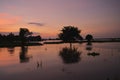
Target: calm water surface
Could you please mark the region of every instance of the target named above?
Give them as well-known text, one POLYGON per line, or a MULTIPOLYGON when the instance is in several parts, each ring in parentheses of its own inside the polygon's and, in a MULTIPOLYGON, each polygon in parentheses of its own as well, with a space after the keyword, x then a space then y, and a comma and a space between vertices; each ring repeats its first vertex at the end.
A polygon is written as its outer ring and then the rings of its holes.
POLYGON ((31 46, 27 47, 25 46, 10 48, 0 48, 0 80, 120 80, 120 43, 93 43, 92 46, 86 46, 86 43, 80 44, 77 43, 73 44, 73 47, 76 47, 78 52, 81 54, 77 57, 79 59, 75 60, 65 59, 64 57, 59 54, 62 52, 64 52, 63 48, 68 47, 69 49, 69 44, 46 44, 42 46, 31 46), (88 55, 88 53, 97 53, 100 55, 88 55))

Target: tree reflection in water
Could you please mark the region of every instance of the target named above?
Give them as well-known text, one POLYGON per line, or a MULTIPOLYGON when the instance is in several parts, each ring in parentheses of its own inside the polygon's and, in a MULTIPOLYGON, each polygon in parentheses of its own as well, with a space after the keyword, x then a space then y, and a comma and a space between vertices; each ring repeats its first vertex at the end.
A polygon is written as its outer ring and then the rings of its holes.
POLYGON ((94 56, 92 57, 98 56, 101 54, 96 52, 92 52, 87 54, 89 56, 94 56))
POLYGON ((14 48, 13 46, 9 47, 8 46, 8 51, 10 54, 14 54, 15 49, 14 48))
POLYGON ((27 55, 28 50, 28 46, 21 46, 20 57, 19 55, 20 59, 20 63, 27 62, 29 62, 30 56, 27 55))
POLYGON ((62 49, 59 53, 59 54, 63 60, 63 62, 67 64, 72 63, 76 63, 80 61, 82 59, 80 58, 81 52, 78 51, 77 48, 68 48, 66 47, 62 49))
POLYGON ((92 57, 98 56, 101 54, 96 52, 91 52, 92 50, 92 44, 87 45, 89 44, 86 45, 86 50, 88 51, 87 55, 90 56, 94 56, 92 57))
POLYGON ((86 49, 87 51, 91 51, 92 50, 92 46, 87 46, 86 49))

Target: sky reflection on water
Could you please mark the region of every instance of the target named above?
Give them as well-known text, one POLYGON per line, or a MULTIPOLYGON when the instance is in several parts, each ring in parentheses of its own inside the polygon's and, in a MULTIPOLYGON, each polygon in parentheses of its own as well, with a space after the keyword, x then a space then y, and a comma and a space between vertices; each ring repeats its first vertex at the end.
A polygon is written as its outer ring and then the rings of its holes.
POLYGON ((94 43, 90 46, 87 46, 86 43, 80 44, 79 44, 76 43, 72 46, 77 48, 77 51, 81 53, 78 58, 81 58, 75 61, 77 61, 78 62, 74 62, 74 61, 68 64, 66 63, 64 63, 63 59, 60 55, 61 50, 66 47, 69 48, 69 44, 48 44, 41 46, 32 46, 26 47, 24 46, 12 48, 0 48, 0 80, 41 80, 66 80, 109 80, 120 80, 120 43, 94 43), (98 53, 100 54, 96 56, 92 56, 86 55, 89 53, 98 53))

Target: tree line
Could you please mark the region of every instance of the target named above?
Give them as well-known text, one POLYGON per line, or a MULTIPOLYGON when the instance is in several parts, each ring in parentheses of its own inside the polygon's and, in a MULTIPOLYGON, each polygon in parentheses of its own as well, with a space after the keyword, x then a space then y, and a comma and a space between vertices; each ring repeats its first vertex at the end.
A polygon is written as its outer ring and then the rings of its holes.
MULTIPOLYGON (((19 35, 14 35, 12 32, 7 35, 4 35, 0 34, 0 43, 6 42, 13 43, 18 42, 16 43, 21 42, 19 43, 24 44, 31 41, 41 41, 42 39, 40 35, 34 36, 31 35, 34 33, 30 32, 27 28, 20 28, 19 33, 19 35)), ((64 26, 61 30, 61 31, 58 35, 58 39, 62 40, 64 42, 69 42, 71 47, 71 43, 75 41, 82 41, 83 39, 83 38, 80 33, 81 33, 81 29, 80 31, 77 27, 71 26, 64 26)), ((85 38, 88 42, 89 44, 93 38, 94 37, 90 34, 86 35, 86 38, 85 38)))
POLYGON ((32 41, 41 41, 41 36, 40 35, 34 36, 31 35, 34 33, 30 32, 27 28, 20 28, 19 35, 14 35, 12 32, 7 35, 4 35, 0 34, 0 43, 4 43, 8 42, 11 43, 20 42, 24 44, 25 42, 32 41))

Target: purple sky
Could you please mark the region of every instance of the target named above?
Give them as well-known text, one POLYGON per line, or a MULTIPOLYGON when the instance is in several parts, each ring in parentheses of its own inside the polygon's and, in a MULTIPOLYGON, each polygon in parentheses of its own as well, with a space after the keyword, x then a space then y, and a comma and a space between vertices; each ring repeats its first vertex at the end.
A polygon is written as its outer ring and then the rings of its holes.
POLYGON ((60 31, 63 26, 67 26, 70 25, 75 26, 82 30, 81 35, 85 36, 87 34, 93 34, 93 36, 98 37, 120 37, 120 0, 0 0, 0 32, 18 32, 20 27, 25 27, 34 32, 38 32, 39 33, 44 37, 55 37, 60 31))

